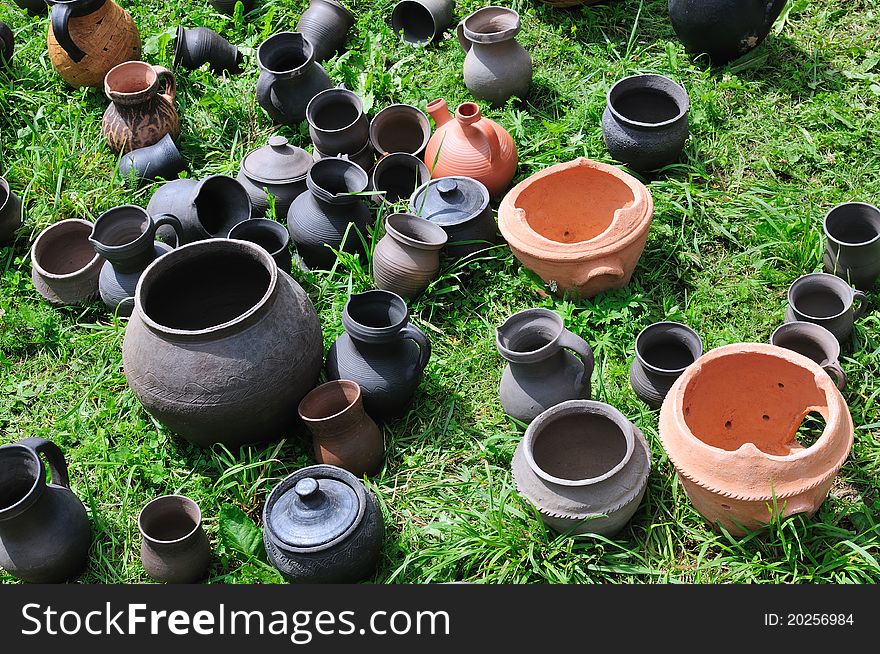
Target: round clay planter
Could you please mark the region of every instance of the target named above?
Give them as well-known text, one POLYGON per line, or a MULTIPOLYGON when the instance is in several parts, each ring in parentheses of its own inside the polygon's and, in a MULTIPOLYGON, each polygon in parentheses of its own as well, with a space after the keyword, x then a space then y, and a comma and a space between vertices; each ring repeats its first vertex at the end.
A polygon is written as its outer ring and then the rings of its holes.
POLYGON ((638 397, 653 409, 659 409, 665 397, 671 387, 684 370, 702 355, 703 347, 699 335, 688 326, 674 322, 659 322, 648 326, 639 333, 635 342, 635 356, 630 368, 630 379, 632 387, 638 397))
POLYGON ((768 344, 740 343, 713 349, 687 368, 668 393, 660 413, 659 437, 693 506, 711 523, 719 523, 736 537, 765 526, 776 512, 783 518, 797 513, 814 514, 827 496, 837 472, 848 457, 853 441, 854 427, 848 408, 834 382, 817 363, 795 352, 768 344), (795 437, 804 418, 811 412, 819 412, 826 422, 824 431, 813 444, 805 448, 795 437))
POLYGON ((440 266, 440 251, 447 242, 446 232, 440 227, 424 219, 408 214, 392 214, 385 221, 386 233, 374 249, 373 262, 373 276, 377 288, 394 292, 406 299, 415 297, 422 293, 437 276, 440 266))
POLYGON ((56 306, 71 306, 93 298, 97 297, 100 272, 104 262, 103 257, 96 253, 89 239, 93 228, 92 223, 79 219, 65 219, 49 226, 37 237, 31 249, 32 271, 32 279, 36 289, 44 299, 56 306))
POLYGON ((201 510, 193 500, 179 495, 168 495, 151 500, 141 511, 138 517, 138 526, 141 537, 141 560, 147 574, 156 581, 164 583, 192 583, 204 578, 207 574, 211 559, 211 548, 206 534, 203 529, 201 510))
POLYGON ((653 200, 647 188, 634 177, 610 165, 580 158, 569 162, 557 164, 539 172, 516 185, 502 200, 498 215, 501 232, 519 261, 542 278, 553 293, 583 298, 624 286, 629 282, 646 243, 653 213, 653 200))

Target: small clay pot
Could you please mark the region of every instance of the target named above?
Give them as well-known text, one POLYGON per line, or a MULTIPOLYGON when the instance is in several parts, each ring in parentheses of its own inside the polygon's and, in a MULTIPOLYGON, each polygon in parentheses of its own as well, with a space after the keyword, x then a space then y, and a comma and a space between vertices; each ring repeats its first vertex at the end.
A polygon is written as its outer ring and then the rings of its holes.
POLYGON ((306 175, 313 162, 312 156, 301 148, 291 145, 284 136, 274 135, 268 139, 267 145, 254 150, 244 157, 237 178, 250 196, 253 217, 266 217, 269 208, 268 193, 274 197, 275 218, 284 218, 295 198, 307 190, 306 175))
POLYGON ((0 22, 0 66, 8 66, 11 62, 14 51, 15 41, 13 32, 6 23, 0 22))
POLYGON ((290 249, 290 238, 288 230, 282 225, 272 220, 261 218, 254 218, 240 223, 233 227, 228 234, 229 238, 247 241, 257 244, 268 252, 282 271, 289 274, 291 270, 292 260, 290 249))
POLYGON ((825 249, 824 257, 825 271, 847 280, 857 288, 866 292, 872 289, 880 273, 880 209, 870 204, 858 202, 847 202, 839 205, 830 210, 824 219, 825 249))
POLYGON ((839 362, 840 352, 840 345, 835 336, 822 326, 808 322, 796 321, 781 325, 771 334, 770 343, 776 346, 791 350, 805 356, 818 364, 834 379, 837 386, 840 390, 845 389, 848 379, 839 362))
POLYGON ((233 15, 234 13, 237 2, 242 1, 245 14, 249 12, 254 8, 255 0, 209 0, 211 5, 220 12, 229 15, 233 15))
POLYGON ((684 370, 702 355, 703 347, 699 335, 688 326, 674 322, 659 322, 648 326, 637 335, 635 342, 635 356, 630 367, 630 379, 631 385, 637 396, 652 408, 659 409, 670 388, 684 370))
POLYGON ((214 73, 228 72, 233 74, 242 72, 241 66, 243 58, 241 52, 227 40, 215 31, 204 27, 186 28, 180 25, 177 30, 174 45, 173 66, 181 66, 190 70, 195 70, 207 63, 214 73))
POLYGON ((170 134, 166 134, 158 142, 153 145, 136 149, 121 156, 118 167, 119 175, 125 179, 133 175, 140 185, 161 179, 168 180, 178 179, 179 173, 186 169, 187 164, 170 134))
POLYGON ((374 197, 375 201, 393 204, 405 199, 409 199, 416 189, 429 182, 431 178, 429 170, 419 157, 406 153, 393 153, 383 157, 375 166, 371 174, 371 188, 378 193, 374 197))
POLYGON ((296 25, 295 30, 305 35, 313 43, 316 61, 322 62, 331 57, 344 46, 348 30, 352 27, 355 21, 354 15, 340 3, 335 0, 310 0, 309 7, 304 11, 296 25))
POLYGON ((211 559, 211 547, 201 524, 201 512, 194 500, 178 495, 169 495, 154 499, 143 508, 138 517, 138 526, 141 536, 141 558, 144 569, 151 578, 160 583, 192 583, 203 579, 207 574, 211 559))
POLYGON ((375 160, 375 153, 373 149, 372 144, 368 141, 360 151, 350 155, 342 153, 326 153, 321 151, 317 148, 314 148, 313 155, 314 160, 317 161, 332 157, 345 157, 353 163, 358 165, 363 171, 367 173, 372 170, 375 160))
POLYGON ((20 227, 22 220, 22 203, 20 199, 11 189, 6 179, 0 177, 0 246, 10 243, 14 240, 17 229, 20 227))
POLYGON ((401 0, 395 6, 392 12, 391 19, 392 29, 395 34, 401 34, 404 41, 415 46, 425 46, 439 39, 445 30, 452 24, 453 18, 454 0, 401 0))
POLYGON ((340 86, 320 92, 311 99, 306 109, 306 116, 309 126, 309 131, 314 147, 324 153, 353 154, 363 149, 369 138, 369 121, 363 111, 363 103, 356 94, 340 86))
POLYGON ((417 108, 410 105, 396 104, 384 108, 375 115, 370 124, 370 140, 373 147, 380 157, 390 153, 403 152, 421 157, 431 136, 431 129, 428 117, 417 108))
POLYGON ((394 292, 407 299, 413 298, 422 293, 437 276, 440 266, 440 251, 447 241, 447 235, 443 229, 433 223, 409 214, 397 213, 387 217, 385 223, 385 234, 376 245, 373 255, 373 277, 377 288, 394 292))
POLYGON ((825 273, 812 273, 799 277, 788 289, 788 306, 785 313, 785 322, 804 321, 819 324, 832 333, 842 345, 848 342, 851 338, 854 322, 867 310, 868 302, 865 293, 854 289, 846 282, 837 276, 825 273), (858 306, 853 305, 857 300, 858 306))
POLYGON ((98 293, 98 280, 104 260, 93 248, 89 240, 93 226, 90 222, 79 219, 66 219, 51 225, 42 231, 31 248, 32 278, 35 288, 44 299, 56 306, 71 306, 96 297, 98 293))

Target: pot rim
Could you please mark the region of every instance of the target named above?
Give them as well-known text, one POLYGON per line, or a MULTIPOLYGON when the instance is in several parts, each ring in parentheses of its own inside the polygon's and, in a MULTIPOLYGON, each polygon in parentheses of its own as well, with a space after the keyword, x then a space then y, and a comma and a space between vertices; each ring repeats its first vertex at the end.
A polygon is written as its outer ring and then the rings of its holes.
POLYGON ((140 241, 148 239, 149 228, 129 242, 117 245, 106 245, 100 242, 95 239, 95 231, 102 219, 106 220, 111 214, 124 210, 136 210, 142 213, 147 223, 153 223, 153 217, 143 208, 137 205, 127 204, 110 208, 99 216, 93 224, 91 233, 89 240, 98 252, 99 248, 107 253, 114 254, 124 252, 133 249, 140 241))
POLYGON ((201 528, 202 520, 202 513, 198 504, 190 498, 179 494, 169 494, 155 498, 147 503, 139 512, 137 521, 138 525, 138 529, 143 539, 151 543, 160 545, 181 543, 191 537, 201 528), (194 508, 197 516, 193 529, 183 536, 169 540, 163 540, 155 538, 146 533, 143 524, 143 519, 144 513, 154 505, 158 503, 167 503, 171 500, 182 500, 183 505, 194 508))
POLYGON ((826 343, 833 348, 834 357, 827 360, 829 362, 838 362, 841 352, 841 347, 839 342, 835 336, 825 327, 816 323, 805 321, 796 320, 786 323, 784 323, 775 328, 770 337, 770 344, 779 347, 787 348, 774 342, 774 338, 781 333, 797 329, 818 332, 817 336, 823 339, 823 345, 826 343))
POLYGON ((505 322, 495 328, 496 347, 504 359, 513 362, 530 362, 544 360, 559 347, 558 342, 565 329, 564 322, 557 312, 549 309, 539 307, 526 309, 516 312, 508 317, 505 322), (502 332, 513 323, 521 320, 530 315, 539 315, 550 319, 557 325, 558 330, 552 339, 540 347, 529 351, 513 350, 502 343, 502 332))
POLYGON ((227 238, 234 240, 239 240, 251 243, 255 242, 248 239, 240 238, 232 235, 236 230, 247 223, 250 225, 265 225, 270 226, 269 228, 274 230, 279 237, 283 237, 287 239, 281 247, 269 253, 273 257, 287 250, 290 244, 290 237, 289 232, 286 227, 277 221, 266 218, 259 217, 257 218, 250 218, 240 222, 233 226, 230 230, 227 238))
POLYGON ((438 225, 426 219, 407 213, 393 213, 386 218, 385 223, 386 233, 396 240, 400 241, 412 247, 419 249, 432 251, 441 249, 448 241, 448 234, 438 225), (433 231, 436 236, 435 240, 431 242, 418 240, 402 232, 399 228, 395 227, 394 223, 401 222, 412 222, 415 221, 423 221, 426 225, 426 229, 433 231))
POLYGON ((305 34, 295 31, 287 31, 277 32, 271 35, 258 46, 256 50, 256 59, 259 70, 276 76, 288 78, 293 77, 302 72, 305 67, 314 62, 314 46, 305 34), (292 37, 303 40, 303 51, 306 56, 305 61, 299 65, 292 68, 281 70, 277 70, 269 68, 262 63, 261 50, 271 41, 275 41, 282 42, 286 39, 290 39, 292 37))
MULTIPOLYGON (((90 234, 94 224, 84 219, 74 218, 66 218, 50 225, 42 231, 34 242, 31 248, 31 260, 33 266, 41 277, 54 280, 63 280, 74 279, 85 271, 99 264, 103 264, 103 257, 96 252, 94 257, 87 263, 77 270, 65 274, 52 273, 44 269, 40 264, 36 255, 36 252, 43 239, 53 231, 59 225, 74 223, 80 224, 88 227, 90 234)), ((88 234, 85 239, 88 243, 88 234)))
POLYGON ((358 383, 348 379, 338 379, 329 381, 319 385, 306 394, 300 402, 298 406, 298 412, 300 417, 304 422, 313 424, 328 422, 337 418, 346 413, 361 400, 362 394, 362 389, 358 383), (318 417, 309 417, 303 414, 303 407, 306 401, 315 397, 325 394, 331 390, 339 387, 346 388, 355 390, 356 395, 345 407, 335 413, 318 417))
MULTIPOLYGON (((369 139, 375 151, 381 155, 390 155, 391 153, 379 147, 378 140, 376 133, 377 120, 385 112, 404 109, 407 111, 412 110, 413 114, 418 116, 418 121, 423 127, 423 136, 420 148, 414 152, 408 153, 418 156, 418 153, 423 152, 429 142, 432 132, 430 126, 430 119, 418 107, 403 103, 395 103, 387 106, 380 110, 373 118, 370 123, 369 132, 369 139)), ((411 2, 422 5, 414 0, 401 0, 407 2, 411 2)))
POLYGON ((702 356, 703 352, 703 345, 702 340, 698 333, 692 328, 685 324, 674 321, 660 321, 649 325, 642 329, 636 337, 634 347, 636 358, 642 366, 652 372, 663 375, 674 376, 680 375, 689 365, 674 369, 661 368, 651 364, 644 359, 639 347, 640 340, 651 331, 664 327, 676 327, 694 337, 699 345, 699 353, 694 358, 694 362, 702 356))
POLYGON ((512 8, 495 5, 489 5, 476 10, 462 20, 462 30, 466 39, 472 42, 481 44, 494 43, 511 39, 515 37, 521 30, 521 19, 519 13, 512 8), (491 32, 478 32, 468 26, 468 22, 480 13, 494 11, 504 14, 513 18, 512 26, 491 32))
POLYGON ((392 337, 398 334, 410 321, 409 307, 400 295, 391 291, 380 289, 372 289, 363 292, 350 295, 344 307, 341 321, 346 332, 354 338, 359 339, 363 337, 371 338, 384 337, 392 337), (369 297, 386 297, 388 302, 403 306, 403 317, 399 322, 380 327, 369 326, 357 321, 350 313, 351 302, 369 299, 369 297))
POLYGON ((396 35, 403 31, 403 40, 410 45, 420 47, 424 47, 428 45, 436 39, 438 35, 438 30, 437 21, 433 14, 424 3, 417 0, 399 0, 395 5, 392 11, 391 18, 392 31, 396 35), (402 24, 398 11, 403 9, 406 5, 414 5, 420 8, 426 12, 432 24, 432 32, 429 38, 421 40, 410 40, 406 38, 406 26, 402 24))
POLYGON ((606 95, 606 106, 615 118, 623 123, 634 127, 650 129, 660 128, 674 124, 688 114, 690 106, 689 96, 683 86, 666 76, 653 73, 631 75, 623 78, 614 83, 606 95), (666 89, 657 89, 673 100, 678 108, 679 112, 674 118, 658 122, 646 122, 633 120, 623 115, 615 108, 612 96, 622 84, 637 81, 645 81, 649 79, 659 80, 666 89), (676 98, 677 94, 683 97, 676 98))
POLYGON ((842 241, 831 235, 828 226, 828 222, 833 213, 844 207, 858 206, 866 208, 876 213, 880 216, 880 209, 874 205, 866 202, 842 202, 831 208, 826 214, 823 220, 823 231, 827 239, 838 245, 846 247, 854 247, 870 245, 875 243, 880 242, 880 229, 873 238, 860 242, 852 242, 842 241))
POLYGON ((329 88, 321 91, 311 98, 306 107, 306 119, 310 128, 322 134, 337 134, 349 129, 366 117, 363 110, 363 103, 360 97, 352 91, 342 86, 329 88), (318 127, 315 123, 313 115, 318 102, 319 103, 332 94, 346 96, 354 99, 353 103, 357 110, 357 114, 351 122, 344 126, 333 129, 329 129, 318 127))
POLYGON ((175 39, 175 44, 172 61, 172 66, 175 67, 179 66, 183 57, 183 53, 186 28, 185 29, 182 22, 177 27, 175 39))
MULTIPOLYGON (((381 201, 390 204, 396 204, 387 199, 385 193, 380 194, 377 182, 377 173, 381 174, 390 165, 396 160, 402 160, 401 165, 411 165, 417 183, 414 190, 422 186, 425 182, 421 181, 426 179, 430 181, 431 175, 429 170, 420 157, 410 153, 402 152, 395 152, 386 154, 380 158, 373 168, 369 175, 370 179, 370 187, 377 192, 374 198, 378 197, 381 201)), ((403 201, 406 196, 402 195, 399 201, 403 201)))
POLYGON ((835 319, 841 317, 851 310, 854 297, 853 293, 853 289, 846 281, 835 275, 822 272, 814 272, 802 275, 795 280, 790 286, 788 290, 787 297, 789 304, 795 314, 795 318, 799 314, 813 320, 819 320, 826 321, 835 319), (845 287, 849 292, 849 305, 837 314, 829 316, 814 316, 803 311, 797 308, 793 297, 793 293, 796 286, 802 281, 811 278, 827 279, 842 288, 845 287))
POLYGON ((35 461, 38 467, 38 472, 34 482, 24 496, 14 503, 8 506, 0 508, 0 521, 2 521, 16 517, 25 511, 39 496, 38 490, 42 480, 45 484, 45 465, 37 452, 31 448, 25 446, 20 443, 11 443, 0 447, 0 451, 8 449, 16 449, 24 451, 31 459, 35 461))
POLYGON ((145 95, 151 93, 158 88, 159 80, 159 76, 153 65, 143 61, 133 60, 120 63, 116 65, 107 72, 104 78, 104 91, 106 96, 114 103, 113 96, 120 99, 134 98, 141 95, 145 95), (110 77, 119 70, 126 68, 141 68, 149 72, 150 80, 146 87, 133 91, 126 92, 113 90, 110 86, 110 77))

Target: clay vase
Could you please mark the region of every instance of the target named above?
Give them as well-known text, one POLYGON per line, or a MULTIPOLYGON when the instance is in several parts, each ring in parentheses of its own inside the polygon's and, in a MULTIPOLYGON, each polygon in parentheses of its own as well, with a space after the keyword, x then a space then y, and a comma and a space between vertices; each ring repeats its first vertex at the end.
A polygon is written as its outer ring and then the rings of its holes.
POLYGON ((304 35, 296 32, 282 32, 274 35, 261 44, 257 50, 257 61, 260 72, 256 90, 257 101, 275 123, 296 127, 306 118, 306 108, 310 100, 320 92, 332 86, 329 76, 315 60, 312 45, 304 35))
POLYGON ((570 400, 547 409, 531 422, 517 448, 512 461, 513 478, 519 494, 537 509, 545 525, 557 532, 571 535, 587 533, 613 537, 628 523, 638 508, 645 493, 650 469, 650 450, 642 433, 615 408, 603 403, 589 400, 570 400))
POLYGON ((245 14, 246 13, 250 12, 253 8, 255 4, 255 0, 209 0, 211 5, 220 12, 229 15, 233 15, 238 1, 242 2, 245 14))
POLYGON ((124 372, 129 386, 149 414, 189 442, 207 447, 219 442, 233 449, 245 443, 281 439, 296 420, 295 406, 317 381, 323 351, 320 325, 312 303, 301 287, 289 276, 280 272, 271 256, 263 248, 245 241, 216 238, 183 246, 155 260, 143 274, 137 286, 134 311, 127 325, 122 351, 124 372))
POLYGON ((174 45, 173 66, 181 66, 190 70, 195 70, 207 63, 214 73, 228 72, 233 74, 241 72, 241 66, 243 58, 241 52, 226 39, 216 32, 208 28, 200 27, 187 29, 180 25, 177 29, 174 45))
POLYGON ((841 391, 845 388, 848 379, 839 362, 841 348, 839 343, 832 333, 823 327, 814 323, 796 321, 780 325, 770 336, 770 344, 796 352, 810 359, 819 365, 834 379, 837 386, 841 391))
POLYGON ((22 203, 20 199, 11 189, 6 179, 0 176, 0 246, 10 243, 15 239, 16 232, 21 225, 22 219, 22 203))
POLYGON ((766 37, 786 4, 786 0, 669 0, 668 9, 674 31, 689 53, 708 54, 713 64, 719 65, 740 57, 759 45, 766 37))
POLYGON ((409 203, 410 212, 441 227, 448 235, 449 245, 445 251, 450 257, 461 258, 480 252, 496 242, 498 229, 492 213, 488 189, 479 181, 467 177, 453 176, 432 180, 425 184, 414 192, 409 203))
POLYGON ((668 391, 683 371, 703 354, 702 342, 698 334, 688 326, 675 322, 658 322, 645 327, 637 336, 635 342, 635 356, 630 367, 630 383, 636 395, 653 409, 659 409, 668 391))
POLYGON ((87 565, 91 536, 86 510, 79 498, 70 490, 67 465, 63 453, 53 442, 40 438, 28 438, 16 443, 0 447, 0 566, 9 574, 23 581, 33 583, 59 583, 79 575, 87 565), (46 482, 46 470, 41 455, 46 458, 52 481, 46 482))
POLYGON ((431 354, 431 346, 425 334, 409 321, 408 309, 403 299, 394 293, 383 290, 372 290, 350 296, 342 315, 342 322, 345 332, 337 338, 327 354, 326 368, 328 379, 349 379, 361 385, 365 409, 372 418, 381 421, 402 415, 410 404, 431 354))
POLYGON ((793 351, 767 344, 739 343, 712 349, 686 370, 668 393, 660 413, 659 437, 693 506, 711 523, 719 523, 736 537, 764 526, 777 514, 783 518, 796 513, 814 514, 825 499, 836 474, 848 456, 853 442, 853 423, 846 403, 830 377, 813 361, 793 351), (795 439, 800 424, 810 412, 819 412, 827 424, 814 444, 805 447, 795 439))
POLYGON ((306 109, 306 118, 308 122, 310 135, 315 148, 324 153, 335 154, 353 154, 359 152, 367 144, 369 137, 369 121, 364 113, 362 100, 354 93, 340 86, 320 92, 311 99, 306 109))
POLYGON ((140 186, 159 179, 170 180, 178 178, 180 172, 184 171, 187 165, 170 134, 166 134, 158 142, 153 145, 133 150, 121 156, 118 166, 119 175, 124 179, 134 176, 140 186))
POLYGON ((352 27, 355 21, 354 15, 339 2, 335 0, 310 0, 308 8, 304 11, 296 25, 295 30, 305 35, 314 47, 315 61, 322 62, 328 59, 341 49, 344 44, 348 30, 352 27))
POLYGON ((372 190, 377 191, 374 201, 392 204, 409 199, 416 189, 429 182, 431 178, 429 170, 419 157, 406 153, 393 153, 383 157, 375 166, 370 176, 372 190))
POLYGON ((290 251, 290 239, 288 231, 283 225, 272 220, 261 218, 255 218, 239 223, 230 230, 228 237, 232 239, 244 240, 258 245, 268 252, 281 270, 289 274, 292 266, 292 257, 290 251))
POLYGON ((299 583, 351 583, 360 581, 372 575, 378 562, 384 535, 382 512, 374 495, 350 472, 333 465, 315 465, 301 469, 286 478, 274 488, 267 499, 263 513, 263 537, 268 560, 289 581, 299 583))
POLYGON ((440 266, 440 251, 447 241, 447 235, 439 226, 410 214, 396 213, 387 217, 385 221, 385 234, 376 245, 373 254, 373 278, 377 288, 394 292, 404 298, 409 299, 416 297, 422 293, 438 275, 440 266))
POLYGON ((802 321, 818 324, 832 333, 842 346, 851 339, 854 322, 867 310, 868 302, 864 292, 854 289, 839 277, 825 273, 811 273, 799 277, 788 289, 788 306, 785 313, 785 322, 802 321), (857 300, 858 306, 853 305, 857 300))
POLYGON ((14 51, 15 41, 13 32, 6 23, 0 22, 0 66, 8 66, 11 62, 14 51))
POLYGON ((392 30, 396 34, 401 34, 404 41, 415 46, 425 46, 439 39, 445 30, 452 24, 455 0, 401 0, 395 6, 392 12, 391 19, 392 30))
POLYGON ((454 121, 450 114, 445 100, 437 99, 428 104, 428 112, 438 126, 426 148, 424 160, 434 178, 453 176, 463 176, 472 178, 484 184, 492 197, 501 195, 508 187, 515 174, 518 161, 516 146, 511 136, 498 123, 483 117, 477 104, 468 102, 458 106, 454 121))
POLYGON ((169 214, 152 217, 143 208, 133 205, 125 205, 108 210, 100 215, 93 226, 89 240, 97 253, 105 259, 99 278, 99 293, 106 307, 115 314, 126 317, 131 315, 137 283, 147 266, 154 260, 173 249, 167 245, 155 241, 156 229, 162 225, 168 225, 179 235, 183 230, 177 218, 169 214))
POLYGON ((211 548, 201 523, 201 510, 193 500, 179 495, 169 495, 154 499, 144 506, 138 517, 138 528, 141 535, 141 559, 144 569, 151 578, 157 582, 177 584, 192 583, 203 579, 208 571, 211 559, 211 548))
POLYGON ((35 288, 46 301, 57 306, 72 306, 96 297, 98 293, 98 280, 104 260, 93 248, 89 240, 93 225, 87 221, 79 219, 66 219, 51 225, 42 231, 35 241, 31 249, 32 271, 32 280, 35 288))
POLYGON ((276 134, 268 139, 268 144, 253 151, 244 157, 236 179, 245 189, 250 198, 253 217, 263 217, 267 215, 269 207, 268 194, 273 196, 275 218, 285 218, 294 199, 307 190, 306 175, 313 162, 312 156, 302 148, 289 144, 285 137, 276 134))
POLYGON ((525 100, 530 90, 532 79, 532 61, 527 51, 515 39, 521 28, 519 14, 514 10, 506 7, 488 6, 477 10, 458 24, 457 31, 458 40, 466 55, 464 65, 464 82, 475 98, 489 101, 493 107, 503 106, 512 96, 525 100))
POLYGON ((331 248, 352 253, 364 253, 364 247, 361 237, 367 238, 367 227, 371 221, 370 210, 357 194, 363 192, 368 184, 367 174, 358 166, 342 157, 328 157, 314 163, 307 173, 308 193, 303 193, 294 200, 288 212, 288 226, 291 238, 305 264, 310 268, 329 269, 336 260, 336 255, 331 248))
POLYGON ((501 404, 507 414, 524 423, 529 423, 547 409, 568 400, 589 399, 591 391, 590 383, 594 365, 594 354, 586 341, 565 328, 559 315, 547 309, 536 308, 521 311, 513 315, 496 329, 496 347, 503 358, 508 362, 503 372, 499 389, 501 404))
POLYGON ((46 15, 48 8, 46 0, 14 0, 16 5, 27 12, 31 16, 35 16, 46 15))
POLYGON ((373 118, 370 124, 370 141, 373 147, 380 157, 390 153, 403 152, 421 157, 431 135, 431 127, 427 116, 417 108, 410 105, 396 104, 380 110, 373 118))
POLYGON ((55 69, 67 84, 75 88, 101 86, 108 72, 120 63, 141 59, 141 39, 137 28, 129 13, 111 0, 46 0, 51 7, 51 21, 47 38, 49 55, 55 69))
POLYGON ((861 290, 870 292, 880 274, 880 209, 870 204, 858 202, 849 202, 837 206, 830 210, 824 219, 825 249, 824 257, 825 271, 843 278, 861 290))
POLYGON ((105 111, 102 122, 102 131, 111 149, 117 153, 154 145, 168 134, 175 140, 180 134, 180 120, 174 105, 176 93, 176 83, 173 73, 168 69, 138 61, 129 61, 115 67, 108 72, 104 82, 105 94, 112 103, 105 111), (166 85, 164 94, 159 92, 160 80, 164 80, 166 85))
POLYGON ((645 246, 653 212, 653 202, 649 190, 635 178, 613 166, 581 158, 544 169, 516 185, 504 198, 499 208, 498 222, 501 232, 519 261, 542 278, 552 293, 580 298, 591 297, 601 292, 622 287, 628 283, 645 246))
POLYGON ((653 171, 675 162, 680 156, 689 132, 688 120, 689 98, 684 88, 662 75, 635 75, 617 81, 608 92, 606 108, 602 118, 602 125, 604 140, 610 155, 633 170, 641 172, 653 171))
POLYGON ((338 380, 325 383, 312 390, 300 403, 298 411, 301 418, 313 436, 314 457, 318 463, 337 466, 359 477, 374 475, 381 471, 384 455, 384 441, 378 426, 364 411, 360 386, 351 380, 338 380))

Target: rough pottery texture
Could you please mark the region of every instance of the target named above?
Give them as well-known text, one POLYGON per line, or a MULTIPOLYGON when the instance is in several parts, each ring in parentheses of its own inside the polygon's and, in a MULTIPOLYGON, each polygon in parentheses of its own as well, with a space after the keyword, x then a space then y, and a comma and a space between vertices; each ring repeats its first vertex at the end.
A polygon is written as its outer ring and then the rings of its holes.
POLYGON ((4 245, 13 241, 16 233, 21 224, 22 214, 22 204, 20 199, 11 189, 6 179, 0 177, 0 245, 4 245))
POLYGON ((667 396, 661 409, 659 437, 693 506, 711 523, 719 523, 736 536, 765 526, 776 512, 783 518, 796 513, 814 514, 826 497, 838 471, 848 457, 853 441, 853 423, 846 403, 830 377, 815 362, 795 352, 767 344, 734 344, 711 350, 682 374, 667 396), (804 448, 795 437, 804 418, 811 412, 820 414, 826 422, 824 430, 814 444, 804 448))
POLYGON ((347 33, 355 21, 354 15, 341 4, 335 0, 311 0, 308 7, 297 22, 295 30, 305 35, 313 45, 316 61, 321 62, 331 57, 344 45, 347 33))
POLYGON ((204 578, 210 565, 211 557, 210 544, 201 524, 201 512, 197 504, 189 498, 177 495, 169 495, 152 500, 141 511, 138 518, 138 526, 141 536, 141 560, 147 574, 156 581, 164 583, 192 583, 204 578))
POLYGON ((535 174, 515 186, 504 198, 499 208, 498 222, 501 232, 519 261, 542 278, 551 291, 559 295, 570 294, 576 297, 591 297, 601 292, 625 286, 629 281, 645 246, 653 212, 653 202, 649 190, 635 178, 610 165, 579 158, 569 162, 557 164, 535 174))
POLYGON ((72 306, 97 296, 99 275, 105 260, 93 248, 89 240, 93 225, 87 221, 79 219, 66 219, 48 226, 36 239, 31 249, 32 271, 32 280, 35 288, 44 299, 56 306, 72 306))
POLYGON ((839 277, 825 273, 809 273, 798 278, 788 289, 788 304, 785 314, 785 322, 802 321, 814 323, 820 325, 832 333, 842 345, 850 341, 855 321, 866 311, 868 305, 865 293, 854 289, 839 277))
POLYGON ((635 357, 630 367, 630 379, 631 385, 637 396, 653 409, 659 409, 669 390, 685 369, 702 355, 703 347, 699 335, 688 326, 673 322, 659 322, 648 326, 637 335, 635 343, 635 357))
POLYGON ((863 291, 870 291, 880 275, 880 209, 867 203, 852 202, 839 205, 830 210, 824 219, 825 249, 824 257, 825 271, 837 275, 863 291))
POLYGON ((440 266, 440 251, 447 241, 447 236, 442 228, 428 221, 409 214, 394 214, 385 219, 386 233, 375 247, 373 257, 373 277, 377 288, 391 291, 407 299, 417 297, 437 277, 440 266))

